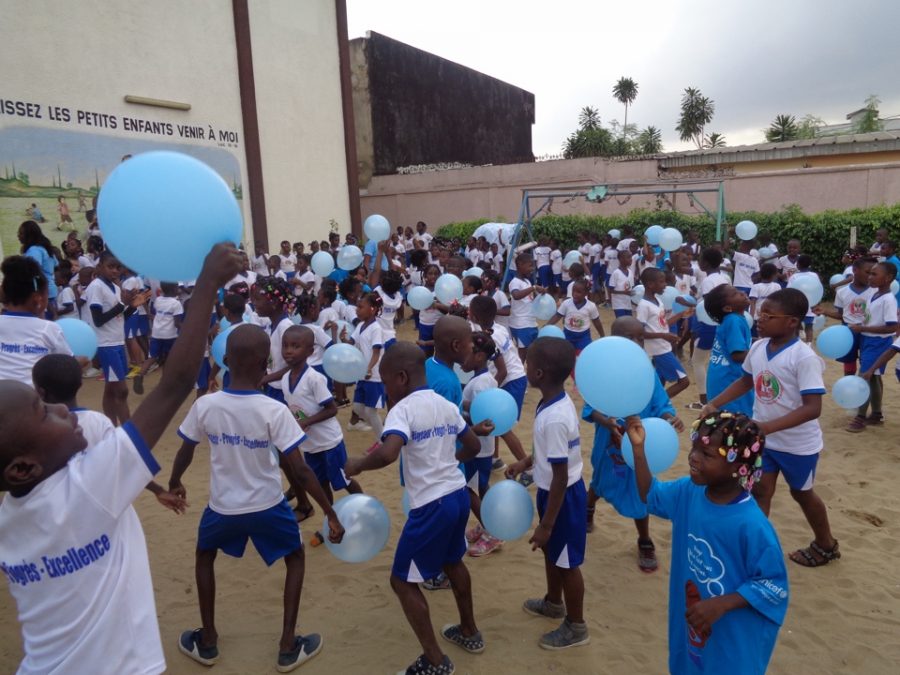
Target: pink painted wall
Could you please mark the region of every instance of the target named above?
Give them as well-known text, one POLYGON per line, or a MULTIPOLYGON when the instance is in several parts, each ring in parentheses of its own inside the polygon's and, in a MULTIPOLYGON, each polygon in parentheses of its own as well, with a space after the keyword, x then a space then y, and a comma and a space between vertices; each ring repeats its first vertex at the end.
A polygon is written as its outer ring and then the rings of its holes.
MULTIPOLYGON (((434 172, 420 174, 374 177, 361 203, 363 218, 374 213, 382 214, 394 225, 413 226, 419 220, 426 222, 432 232, 444 224, 481 218, 516 220, 519 214, 523 191, 528 188, 553 185, 602 184, 637 181, 657 181, 657 161, 647 160, 610 162, 597 158, 591 158, 434 172)), ((900 162, 745 174, 724 178, 726 209, 733 211, 778 211, 784 206, 796 203, 809 213, 832 209, 844 210, 900 201, 900 162)), ((609 215, 626 213, 635 208, 656 208, 656 197, 635 195, 623 205, 612 199, 599 205, 578 199, 566 204, 563 199, 556 199, 551 207, 554 214, 573 213, 609 215)), ((680 212, 703 213, 699 206, 692 207, 685 195, 677 195, 674 203, 680 212)), ((712 210, 715 205, 715 195, 699 197, 712 210)), ((660 186, 673 185, 659 181, 660 186)))

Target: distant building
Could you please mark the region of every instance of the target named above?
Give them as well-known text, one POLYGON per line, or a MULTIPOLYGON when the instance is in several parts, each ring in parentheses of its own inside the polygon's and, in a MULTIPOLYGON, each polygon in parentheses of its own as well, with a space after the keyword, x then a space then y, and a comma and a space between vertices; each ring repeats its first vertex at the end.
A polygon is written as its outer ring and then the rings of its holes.
POLYGON ((417 165, 456 164, 473 166, 532 162, 532 126, 535 120, 535 99, 532 93, 471 69, 374 32, 368 32, 365 37, 350 41, 354 112, 360 187, 364 192, 373 176, 394 174, 403 168, 417 165))

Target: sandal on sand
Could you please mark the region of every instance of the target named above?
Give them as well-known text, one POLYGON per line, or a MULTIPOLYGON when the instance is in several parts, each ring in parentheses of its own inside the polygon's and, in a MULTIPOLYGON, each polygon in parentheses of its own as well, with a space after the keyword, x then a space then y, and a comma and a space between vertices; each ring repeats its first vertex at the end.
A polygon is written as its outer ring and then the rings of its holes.
POLYGON ((300 523, 308 519, 315 514, 314 508, 311 504, 307 509, 303 509, 296 506, 293 510, 296 521, 300 523))
POLYGON ((826 565, 833 560, 841 558, 838 541, 836 539, 833 547, 829 552, 821 547, 813 540, 807 549, 800 549, 788 555, 790 560, 804 567, 816 567, 826 565), (810 549, 821 557, 821 561, 810 553, 810 549))
POLYGON ((697 411, 702 411, 705 406, 702 402, 697 401, 686 405, 686 409, 697 411))
POLYGON ((867 425, 867 421, 864 417, 857 415, 844 430, 853 433, 859 433, 865 430, 867 425))
POLYGON ((638 539, 639 557, 639 569, 643 572, 648 573, 655 573, 658 569, 658 562, 655 550, 655 546, 652 540, 644 540, 638 539))
POLYGON ((593 508, 587 507, 587 524, 586 531, 589 533, 593 532, 595 528, 594 524, 593 519, 595 512, 595 507, 593 508))
POLYGON ((882 413, 876 413, 872 412, 865 420, 868 426, 884 426, 884 417, 882 413))
POLYGON ((425 580, 422 584, 426 590, 447 590, 451 589, 451 582, 445 573, 441 572, 438 576, 432 579, 425 580))

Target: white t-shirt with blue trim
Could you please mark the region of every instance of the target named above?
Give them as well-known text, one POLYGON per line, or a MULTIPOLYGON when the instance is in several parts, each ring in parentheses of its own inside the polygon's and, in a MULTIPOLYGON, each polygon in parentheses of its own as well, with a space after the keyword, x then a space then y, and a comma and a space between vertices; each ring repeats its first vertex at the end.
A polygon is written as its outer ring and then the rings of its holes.
MULTIPOLYGON (((267 369, 268 374, 281 370, 288 366, 282 355, 282 344, 284 332, 294 324, 287 315, 282 315, 274 325, 270 325, 266 328, 270 335, 270 352, 269 363, 267 369)), ((276 380, 268 384, 275 389, 281 389, 281 380, 276 380)))
POLYGON ((36 362, 46 355, 53 353, 72 355, 62 330, 56 323, 37 317, 31 314, 8 311, 0 315, 0 379, 14 380, 33 388, 32 369, 36 362))
POLYGON ((566 462, 568 471, 567 487, 581 480, 583 463, 581 455, 580 436, 580 422, 573 401, 564 393, 548 402, 541 402, 537 408, 533 430, 534 454, 534 479, 538 488, 549 491, 552 479, 552 463, 566 462))
POLYGON ((379 370, 380 362, 384 352, 383 346, 384 342, 383 332, 377 320, 366 325, 361 322, 357 325, 350 340, 361 350, 367 366, 371 361, 375 348, 381 348, 378 359, 372 368, 371 377, 366 381, 378 383, 382 382, 379 370))
MULTIPOLYGON (((497 381, 487 368, 472 377, 463 389, 463 403, 471 404, 480 393, 489 389, 497 388, 497 381)), ((477 458, 493 457, 495 437, 490 436, 478 437, 481 444, 481 449, 478 454, 477 458)))
MULTIPOLYGON (((121 303, 121 292, 118 286, 96 277, 88 286, 85 291, 84 298, 88 313, 92 312, 91 307, 100 307, 101 313, 105 313, 121 303)), ((91 322, 97 336, 99 347, 119 346, 125 344, 124 311, 120 313, 99 327, 91 322)))
MULTIPOLYGON (((282 379, 282 389, 286 403, 293 416, 298 420, 307 418, 320 413, 326 404, 334 399, 328 388, 325 376, 313 369, 307 364, 292 389, 290 385, 291 372, 286 373, 282 379)), ((316 453, 332 449, 343 441, 342 429, 336 416, 306 427, 307 440, 303 442, 303 452, 316 453)))
MULTIPOLYGON (((895 296, 889 292, 881 293, 875 292, 870 298, 868 304, 868 310, 863 325, 876 327, 890 325, 896 325, 898 322, 898 305, 895 296)), ((890 337, 890 334, 866 332, 864 330, 861 335, 870 337, 881 338, 890 337)))

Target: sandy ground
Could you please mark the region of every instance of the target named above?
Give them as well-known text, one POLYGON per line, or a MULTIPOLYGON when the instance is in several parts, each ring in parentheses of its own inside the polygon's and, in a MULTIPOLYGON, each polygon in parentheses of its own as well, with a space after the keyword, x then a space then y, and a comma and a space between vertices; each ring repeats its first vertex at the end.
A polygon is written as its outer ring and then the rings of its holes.
MULTIPOLYGON (((827 396, 821 422, 826 436, 816 487, 828 507, 834 534, 840 540, 844 558, 821 569, 804 569, 788 561, 792 600, 770 665, 772 673, 896 673, 900 659, 900 588, 895 555, 900 554, 900 454, 896 431, 900 422, 900 387, 891 373, 886 378, 886 426, 853 436, 842 430, 850 417, 827 396)), ((585 609, 592 645, 558 653, 539 649, 537 638, 557 624, 525 614, 520 603, 545 591, 541 553, 532 553, 524 538, 483 559, 466 558, 474 585, 476 617, 488 649, 477 657, 445 644, 459 673, 561 672, 658 675, 667 672, 667 594, 671 533, 670 523, 653 519, 651 527, 660 559, 660 572, 647 576, 637 569, 635 526, 601 502, 597 510, 597 529, 589 536, 584 572, 586 587, 585 609)), ((384 551, 367 563, 353 565, 338 561, 323 547, 307 547, 307 570, 298 630, 323 634, 324 651, 298 673, 397 673, 421 653, 388 582, 392 556, 404 521, 396 467, 360 476, 362 487, 382 501, 392 516, 392 533, 384 551)), ((148 492, 135 502, 147 537, 161 632, 170 673, 205 673, 209 670, 179 654, 176 641, 182 631, 200 626, 194 579, 194 551, 198 521, 208 497, 208 456, 203 445, 185 479, 191 509, 181 518, 162 508, 148 492)), ((217 612, 221 660, 212 671, 218 675, 274 672, 281 626, 284 565, 266 567, 250 545, 244 560, 219 555, 217 612)), ((808 544, 812 536, 799 509, 784 488, 774 498, 772 518, 786 552, 808 544)), ((5 591, 0 594, 0 675, 14 674, 23 652, 13 601, 5 591)), ((179 440, 174 432, 191 404, 187 402, 154 452, 163 467, 159 480, 166 484, 179 440)), ((457 621, 452 593, 440 591, 427 594, 435 626, 457 621)), ((526 448, 530 447, 532 421, 539 392, 528 390, 523 418, 516 429, 526 448)), ((346 432, 347 452, 356 456, 372 443, 371 433, 346 432)), ((99 410, 102 383, 86 380, 80 404, 99 410)), ((689 439, 682 433, 680 460, 662 477, 672 480, 686 473, 689 439)), ((591 477, 588 461, 593 439, 592 425, 581 423, 586 481, 591 477)), ((687 422, 693 418, 684 406, 697 398, 694 385, 674 401, 687 422)), ((323 523, 319 512, 301 527, 305 542, 323 523)), ((843 372, 831 361, 825 377, 829 387, 843 372)), ((400 338, 412 338, 412 321, 401 328, 400 338)), ((343 427, 351 413, 345 408, 338 413, 343 427)), ((612 320, 611 312, 602 310, 604 324, 612 320)), ((142 398, 131 394, 132 410, 142 398)))

